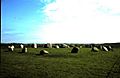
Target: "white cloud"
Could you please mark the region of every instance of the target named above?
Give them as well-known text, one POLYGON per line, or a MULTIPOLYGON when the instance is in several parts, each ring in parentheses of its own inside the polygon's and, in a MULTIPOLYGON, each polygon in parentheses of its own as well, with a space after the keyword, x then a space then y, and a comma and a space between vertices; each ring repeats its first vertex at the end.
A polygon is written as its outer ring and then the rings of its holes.
POLYGON ((118 39, 118 33, 120 33, 118 29, 119 29, 120 23, 119 24, 120 17, 118 16, 113 16, 114 13, 119 13, 120 11, 120 5, 117 4, 120 4, 119 0, 56 0, 56 2, 51 3, 46 6, 44 11, 50 20, 54 21, 51 23, 46 24, 42 29, 42 33, 41 37, 43 38, 43 41, 48 42, 75 42, 82 43, 87 42, 85 43, 98 42, 96 43, 105 42, 118 42, 120 39, 119 37, 118 39), (102 11, 109 10, 105 8, 109 8, 110 10, 110 15, 108 11, 107 13, 103 13, 99 12, 102 11), (98 10, 98 8, 100 8, 103 10, 98 10), (102 9, 101 7, 102 5, 102 9))
POLYGON ((107 10, 105 11, 109 10, 111 15, 112 13, 113 15, 116 14, 120 13, 120 0, 98 0, 98 8, 101 8, 102 12, 103 11, 107 10))

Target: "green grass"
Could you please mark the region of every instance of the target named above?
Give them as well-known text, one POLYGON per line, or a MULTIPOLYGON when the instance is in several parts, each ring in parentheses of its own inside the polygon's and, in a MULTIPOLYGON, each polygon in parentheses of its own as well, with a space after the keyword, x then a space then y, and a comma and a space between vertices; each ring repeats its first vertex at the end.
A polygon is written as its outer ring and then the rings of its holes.
POLYGON ((91 53, 90 48, 83 48, 79 50, 79 53, 75 54, 71 54, 70 52, 72 48, 58 48, 60 49, 52 48, 38 48, 36 49, 32 48, 28 48, 28 52, 26 53, 18 53, 22 50, 19 48, 15 48, 15 51, 13 52, 7 52, 7 49, 1 49, 1 59, 0 74, 0 78, 108 78, 120 78, 120 48, 116 48, 112 53, 112 51, 106 52, 102 51, 98 52, 92 52, 91 53), (43 49, 48 50, 50 54, 42 56, 35 54, 39 54, 39 51, 43 49))

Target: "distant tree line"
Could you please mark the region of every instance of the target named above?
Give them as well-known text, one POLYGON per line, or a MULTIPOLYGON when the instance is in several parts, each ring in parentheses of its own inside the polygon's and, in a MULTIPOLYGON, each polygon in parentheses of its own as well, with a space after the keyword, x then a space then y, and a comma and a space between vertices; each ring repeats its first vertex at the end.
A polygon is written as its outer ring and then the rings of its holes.
MULTIPOLYGON (((73 47, 76 46, 79 47, 82 46, 83 48, 86 47, 86 48, 91 48, 92 46, 99 46, 99 45, 104 45, 105 46, 109 45, 112 46, 113 48, 120 48, 120 43, 104 43, 104 44, 69 44, 68 42, 67 45, 69 45, 70 47, 73 47)), ((15 48, 20 48, 20 45, 23 44, 25 46, 29 48, 33 46, 33 43, 25 44, 24 43, 1 43, 1 48, 7 48, 8 47, 8 45, 14 45, 15 46, 15 48)), ((44 44, 37 44, 38 49, 39 47, 43 47, 44 46, 44 44)), ((56 44, 53 44, 53 45, 56 45, 56 44)), ((57 44, 57 45, 60 45, 60 44, 57 44)), ((61 43, 62 44, 62 43, 61 43)))

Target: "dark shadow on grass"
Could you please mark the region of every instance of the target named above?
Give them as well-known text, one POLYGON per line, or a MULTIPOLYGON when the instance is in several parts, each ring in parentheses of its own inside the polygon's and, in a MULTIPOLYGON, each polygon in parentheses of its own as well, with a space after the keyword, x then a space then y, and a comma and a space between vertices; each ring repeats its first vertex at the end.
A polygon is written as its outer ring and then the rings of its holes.
POLYGON ((40 56, 42 54, 36 54, 34 55, 40 56))
POLYGON ((6 52, 11 52, 9 51, 3 51, 6 52))
POLYGON ((43 56, 45 57, 58 58, 79 58, 80 56, 76 53, 70 53, 66 54, 50 54, 43 56))
POLYGON ((37 56, 44 56, 45 57, 49 55, 47 54, 34 54, 37 56))
POLYGON ((23 54, 26 52, 17 52, 23 54))
POLYGON ((15 52, 13 51, 3 51, 6 52, 15 52))

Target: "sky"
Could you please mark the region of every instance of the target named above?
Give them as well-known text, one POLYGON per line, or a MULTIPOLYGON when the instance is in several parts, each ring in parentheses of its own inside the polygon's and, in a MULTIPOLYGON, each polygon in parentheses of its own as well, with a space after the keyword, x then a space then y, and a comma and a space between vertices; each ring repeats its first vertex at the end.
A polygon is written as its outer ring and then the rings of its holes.
POLYGON ((120 29, 120 0, 2 0, 1 3, 1 42, 4 43, 109 43, 120 42, 120 35, 119 37, 120 29))

